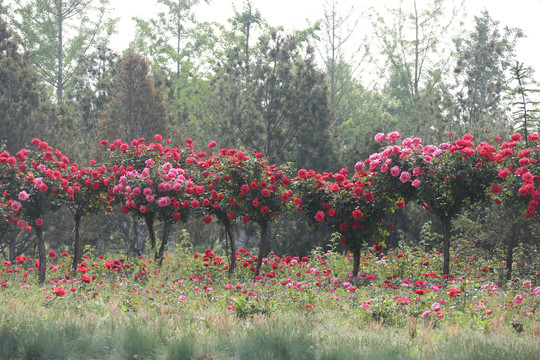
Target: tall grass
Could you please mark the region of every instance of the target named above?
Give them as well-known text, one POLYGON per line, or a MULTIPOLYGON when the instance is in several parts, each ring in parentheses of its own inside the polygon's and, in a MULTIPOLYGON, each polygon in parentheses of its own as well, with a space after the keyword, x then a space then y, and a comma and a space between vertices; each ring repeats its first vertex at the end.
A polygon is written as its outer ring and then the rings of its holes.
POLYGON ((534 332, 517 333, 477 330, 450 325, 434 328, 430 322, 419 323, 414 337, 406 328, 387 326, 380 322, 361 322, 341 314, 291 314, 257 315, 241 320, 228 313, 212 314, 196 319, 188 314, 175 318, 163 317, 159 319, 148 317, 143 314, 125 314, 115 317, 100 317, 71 313, 60 320, 49 317, 37 318, 26 310, 2 314, 3 325, 0 329, 0 359, 217 359, 273 359, 340 359, 534 359, 540 352, 540 340, 534 332))

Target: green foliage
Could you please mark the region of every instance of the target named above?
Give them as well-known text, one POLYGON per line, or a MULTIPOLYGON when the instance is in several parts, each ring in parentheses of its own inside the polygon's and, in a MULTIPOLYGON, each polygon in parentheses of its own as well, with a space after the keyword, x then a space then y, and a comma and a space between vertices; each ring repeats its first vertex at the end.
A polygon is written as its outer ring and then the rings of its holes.
POLYGON ((333 152, 329 129, 330 123, 330 112, 324 75, 316 69, 313 49, 304 41, 293 35, 285 35, 276 29, 271 29, 259 39, 257 48, 259 52, 257 60, 249 65, 249 74, 246 70, 248 65, 241 51, 237 48, 228 50, 226 62, 217 72, 214 82, 215 100, 219 100, 219 108, 216 108, 215 118, 218 122, 217 140, 226 146, 237 146, 241 145, 261 151, 277 163, 293 162, 296 168, 307 167, 318 169, 330 167, 333 152))
POLYGON ((107 106, 100 123, 100 130, 99 135, 101 139, 125 139, 129 140, 143 138, 150 138, 156 134, 167 133, 169 129, 166 119, 166 111, 163 101, 163 93, 161 89, 155 87, 153 80, 149 77, 149 64, 145 58, 130 50, 123 57, 119 65, 119 69, 115 79, 114 91, 111 102, 107 106))
POLYGON ((518 109, 514 113, 514 124, 516 131, 523 134, 525 138, 525 144, 528 148, 528 137, 530 133, 540 132, 540 101, 534 101, 534 95, 540 93, 540 89, 530 88, 534 83, 532 77, 534 70, 529 67, 525 67, 523 63, 517 62, 510 68, 513 79, 518 84, 510 91, 514 98, 512 105, 518 109))
POLYGON ((29 52, 20 52, 18 43, 13 39, 12 32, 5 20, 0 16, 0 120, 0 144, 5 144, 8 151, 15 153, 26 146, 31 138, 46 133, 47 127, 46 110, 47 104, 44 92, 39 83, 39 79, 29 60, 29 52))
POLYGON ((29 0, 25 1, 18 1, 10 7, 14 10, 10 15, 10 19, 17 29, 19 38, 25 49, 31 51, 31 60, 40 74, 41 79, 55 89, 56 100, 60 105, 64 99, 64 92, 70 94, 77 79, 85 71, 83 67, 85 63, 80 60, 90 53, 95 43, 99 43, 107 39, 111 34, 114 27, 114 21, 106 18, 106 14, 109 0, 75 0, 48 2, 29 0), (69 28, 77 30, 70 33, 69 28))
POLYGON ((480 16, 475 16, 475 29, 464 37, 460 37, 455 40, 457 59, 455 70, 457 94, 456 101, 455 120, 464 132, 474 133, 481 140, 487 140, 494 132, 502 136, 504 130, 508 131, 507 127, 509 116, 508 90, 510 82, 508 71, 515 56, 516 41, 524 35, 520 29, 500 28, 499 22, 492 19, 487 11, 483 11, 480 16))

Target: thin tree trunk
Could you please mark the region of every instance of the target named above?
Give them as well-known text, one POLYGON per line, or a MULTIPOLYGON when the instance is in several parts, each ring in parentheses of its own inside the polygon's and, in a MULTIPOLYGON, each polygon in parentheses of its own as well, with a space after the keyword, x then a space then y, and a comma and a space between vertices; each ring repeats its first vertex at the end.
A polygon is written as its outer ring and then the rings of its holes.
POLYGON ((266 247, 267 239, 268 223, 264 221, 260 223, 261 228, 260 239, 258 255, 257 260, 257 264, 255 273, 255 277, 259 276, 261 267, 262 267, 262 263, 264 252, 266 247))
POLYGON ((14 262, 17 255, 16 252, 16 241, 17 237, 16 236, 12 236, 9 243, 9 258, 10 262, 14 262))
POLYGON ((506 255, 506 278, 508 281, 512 279, 512 274, 513 256, 513 252, 515 245, 514 238, 512 237, 508 245, 506 255))
POLYGON ((441 218, 443 226, 443 257, 444 255, 443 262, 443 275, 448 275, 450 272, 449 263, 450 265, 450 242, 451 222, 451 218, 447 216, 442 216, 441 218))
POLYGON ((37 242, 39 261, 39 275, 38 279, 39 283, 44 283, 45 279, 47 262, 44 242, 42 230, 40 226, 35 226, 37 242))
POLYGON ((145 222, 148 230, 148 234, 150 238, 151 248, 153 250, 155 250, 156 246, 156 240, 154 228, 154 214, 152 213, 147 213, 145 216, 145 222))
POLYGON ((75 238, 73 254, 72 271, 74 274, 77 270, 77 267, 81 257, 81 250, 80 229, 80 223, 82 216, 81 214, 76 213, 74 217, 75 223, 75 238))
POLYGON ((161 242, 159 250, 156 254, 155 260, 157 261, 159 267, 161 267, 165 250, 166 244, 167 244, 171 229, 172 229, 172 225, 173 223, 166 221, 164 221, 162 225, 162 229, 161 242))
POLYGON ((141 223, 139 218, 135 218, 133 226, 134 228, 134 232, 135 242, 134 249, 137 256, 140 256, 142 252, 143 248, 142 234, 141 229, 140 227, 141 223))
POLYGON ((57 73, 57 96, 58 104, 61 104, 63 101, 63 14, 62 3, 61 1, 57 3, 58 31, 58 37, 57 60, 57 64, 58 68, 57 73))
POLYGON ((229 266, 228 273, 231 274, 233 273, 236 266, 236 256, 235 241, 231 222, 229 221, 225 221, 224 223, 225 229, 229 239, 230 243, 230 248, 231 254, 229 266))
POLYGON ((361 250, 360 247, 356 247, 358 248, 353 249, 353 258, 354 262, 353 269, 352 275, 353 273, 353 279, 356 279, 358 275, 359 271, 360 263, 360 254, 361 250))

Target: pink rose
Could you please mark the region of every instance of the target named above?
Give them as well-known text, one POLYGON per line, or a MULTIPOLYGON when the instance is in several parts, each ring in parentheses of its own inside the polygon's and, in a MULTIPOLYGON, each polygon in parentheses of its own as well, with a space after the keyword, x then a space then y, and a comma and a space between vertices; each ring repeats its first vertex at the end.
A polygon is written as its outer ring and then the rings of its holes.
POLYGON ((411 179, 411 174, 408 172, 405 171, 401 173, 400 177, 400 181, 403 183, 409 182, 411 179))
POLYGON ((29 196, 26 192, 26 190, 25 192, 24 190, 20 192, 18 196, 19 200, 23 201, 27 200, 29 196))

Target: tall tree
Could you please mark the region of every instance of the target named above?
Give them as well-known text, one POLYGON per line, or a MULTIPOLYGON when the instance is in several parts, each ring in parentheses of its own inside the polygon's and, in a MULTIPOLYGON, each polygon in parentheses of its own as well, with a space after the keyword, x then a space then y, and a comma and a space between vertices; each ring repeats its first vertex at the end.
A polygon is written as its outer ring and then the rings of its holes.
POLYGON ((344 99, 353 89, 358 68, 369 56, 369 46, 364 43, 357 46, 353 45, 352 43, 360 19, 352 17, 354 13, 352 8, 344 14, 339 11, 337 0, 326 0, 324 7, 324 14, 320 23, 322 34, 317 45, 318 52, 322 59, 327 73, 330 97, 329 98, 330 106, 333 113, 333 124, 338 126, 346 120, 352 109, 346 106, 344 99))
POLYGON ((512 65, 515 54, 516 41, 524 36, 521 30, 506 27, 501 29, 499 23, 491 18, 487 11, 483 11, 479 16, 475 16, 474 30, 463 37, 455 40, 457 61, 454 71, 456 75, 456 117, 464 130, 478 136, 497 129, 496 134, 502 136, 504 128, 508 133, 510 126, 509 98, 510 82, 509 71, 512 65))
POLYGON ((195 17, 194 8, 203 2, 208 4, 211 0, 157 0, 166 10, 157 14, 157 18, 148 20, 135 18, 137 25, 136 36, 131 46, 151 59, 154 75, 160 74, 166 86, 166 101, 170 117, 179 125, 186 121, 186 105, 181 97, 184 89, 190 86, 192 78, 196 77, 196 69, 202 62, 196 62, 197 58, 212 44, 211 30, 204 24, 199 24, 195 17))
POLYGON ((57 102, 62 103, 64 99, 64 93, 71 91, 75 79, 81 71, 81 64, 78 60, 92 49, 93 45, 108 37, 114 30, 115 22, 106 18, 109 0, 55 0, 51 1, 35 0, 15 0, 10 17, 12 22, 19 32, 19 40, 24 47, 31 52, 32 63, 36 66, 43 81, 49 84, 54 88, 57 102))
POLYGON ((245 60, 245 64, 246 82, 249 78, 250 50, 250 38, 253 34, 253 26, 260 26, 264 23, 260 12, 258 9, 254 9, 252 2, 248 0, 244 2, 242 13, 235 9, 233 18, 229 19, 229 21, 233 27, 233 31, 239 32, 241 34, 239 39, 243 49, 245 60))
POLYGON ((115 82, 115 89, 113 97, 106 110, 104 117, 101 121, 101 127, 100 132, 101 138, 118 139, 138 139, 142 137, 149 139, 156 134, 165 134, 168 130, 165 107, 163 103, 163 93, 161 89, 155 88, 153 80, 149 76, 149 65, 147 60, 129 49, 121 60, 115 82))
POLYGON ((8 151, 14 153, 27 146, 33 137, 42 136, 46 129, 46 122, 43 116, 47 103, 37 75, 29 60, 29 53, 21 52, 17 43, 13 38, 12 32, 7 23, 0 16, 0 138, 0 144, 5 143, 8 151))
POLYGON ((419 8, 416 0, 405 7, 402 0, 399 7, 387 10, 393 17, 393 22, 388 24, 384 16, 374 10, 372 24, 382 52, 385 58, 384 66, 381 71, 386 78, 385 92, 398 102, 394 112, 403 120, 402 132, 408 136, 422 136, 423 140, 432 141, 434 136, 439 138, 444 129, 437 134, 433 134, 433 128, 434 116, 443 122, 445 112, 443 108, 445 89, 443 77, 447 73, 451 54, 442 45, 454 26, 459 23, 455 21, 461 6, 455 6, 448 12, 445 5, 445 0, 431 0, 424 9, 419 8))
POLYGON ((275 29, 271 29, 268 33, 261 37, 258 44, 258 56, 250 66, 248 82, 244 81, 246 63, 241 48, 231 49, 227 60, 214 79, 215 96, 213 100, 218 103, 215 114, 220 134, 224 134, 225 146, 237 146, 241 144, 270 156, 273 162, 293 161, 297 167, 308 167, 319 168, 330 165, 333 153, 329 130, 330 122, 330 113, 325 75, 316 68, 313 48, 301 39, 301 35, 285 35, 275 29))
POLYGON ((540 101, 535 100, 534 95, 540 94, 540 89, 534 87, 534 81, 532 77, 533 73, 533 69, 529 67, 525 67, 522 62, 517 62, 510 68, 513 80, 516 84, 511 92, 514 98, 512 105, 517 108, 514 112, 514 122, 516 130, 524 135, 526 145, 528 148, 528 135, 532 132, 540 132, 540 101))
POLYGON ((75 127, 80 130, 78 137, 84 149, 88 150, 84 155, 86 159, 95 155, 97 146, 99 148, 99 130, 100 126, 99 121, 103 118, 108 105, 112 99, 114 88, 114 82, 119 66, 119 55, 108 47, 107 44, 103 43, 97 47, 96 51, 83 59, 86 64, 84 67, 86 71, 77 81, 72 94, 76 115, 75 121, 76 123, 75 127))

